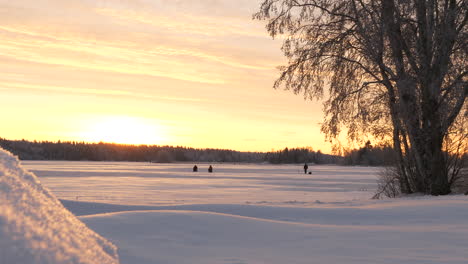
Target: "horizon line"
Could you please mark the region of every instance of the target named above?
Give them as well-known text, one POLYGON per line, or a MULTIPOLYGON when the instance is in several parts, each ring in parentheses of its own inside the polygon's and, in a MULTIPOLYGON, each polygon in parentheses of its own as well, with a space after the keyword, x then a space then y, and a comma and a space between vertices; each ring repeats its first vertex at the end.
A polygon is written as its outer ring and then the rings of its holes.
POLYGON ((141 147, 139 146, 156 147, 171 147, 175 148, 180 147, 192 149, 205 150, 222 150, 233 151, 243 153, 266 153, 282 151, 286 149, 290 150, 293 149, 307 149, 313 152, 319 152, 323 154, 335 156, 341 156, 339 155, 324 153, 321 149, 315 150, 310 146, 302 147, 285 147, 281 149, 273 149, 269 151, 244 151, 232 149, 223 148, 219 148, 201 147, 202 148, 188 146, 176 145, 169 145, 147 144, 135 144, 121 143, 101 141, 97 142, 96 141, 74 140, 39 140, 33 139, 35 140, 25 139, 9 139, 1 137, 0 136, 0 140, 11 141, 18 141, 16 142, 23 141, 33 143, 52 143, 56 144, 63 143, 70 143, 93 144, 97 145, 104 144, 122 146, 141 147))

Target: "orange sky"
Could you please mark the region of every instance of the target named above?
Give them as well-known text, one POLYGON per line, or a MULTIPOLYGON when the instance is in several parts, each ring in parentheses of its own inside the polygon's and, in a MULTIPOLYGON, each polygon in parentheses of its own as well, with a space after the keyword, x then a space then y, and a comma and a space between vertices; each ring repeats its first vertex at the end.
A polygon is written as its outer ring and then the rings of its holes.
POLYGON ((83 0, 68 1, 58 0, 0 0, 0 95, 2 99, 0 106, 0 136, 8 139, 102 141, 139 144, 181 145, 202 148, 225 148, 247 151, 267 151, 280 148, 309 146, 330 153, 330 146, 319 131, 322 116, 320 103, 307 101, 287 91, 274 90, 272 86, 279 73, 276 67, 285 63, 280 47, 281 41, 271 39, 264 28, 264 23, 250 19, 260 4, 260 0, 124 0, 115 1, 83 0))

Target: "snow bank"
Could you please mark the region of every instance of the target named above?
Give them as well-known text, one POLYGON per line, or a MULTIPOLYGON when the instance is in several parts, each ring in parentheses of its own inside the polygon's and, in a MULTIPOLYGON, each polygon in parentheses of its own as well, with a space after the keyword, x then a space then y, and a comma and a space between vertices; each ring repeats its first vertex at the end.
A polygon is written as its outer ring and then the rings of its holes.
POLYGON ((119 263, 116 247, 90 229, 70 212, 66 210, 55 196, 41 185, 35 175, 28 172, 20 166, 18 159, 0 148, 0 264, 51 264, 55 263, 66 264, 83 264, 94 263, 98 264, 119 263))

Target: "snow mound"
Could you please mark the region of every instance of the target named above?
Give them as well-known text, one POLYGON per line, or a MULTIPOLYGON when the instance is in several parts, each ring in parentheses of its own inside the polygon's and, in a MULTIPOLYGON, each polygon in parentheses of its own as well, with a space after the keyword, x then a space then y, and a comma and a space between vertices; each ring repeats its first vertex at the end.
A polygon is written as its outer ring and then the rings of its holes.
POLYGON ((66 209, 52 193, 41 185, 36 176, 22 168, 17 158, 0 148, 0 264, 15 264, 19 263, 30 264, 96 264, 119 263, 116 247, 105 239, 90 229, 74 215, 66 209))

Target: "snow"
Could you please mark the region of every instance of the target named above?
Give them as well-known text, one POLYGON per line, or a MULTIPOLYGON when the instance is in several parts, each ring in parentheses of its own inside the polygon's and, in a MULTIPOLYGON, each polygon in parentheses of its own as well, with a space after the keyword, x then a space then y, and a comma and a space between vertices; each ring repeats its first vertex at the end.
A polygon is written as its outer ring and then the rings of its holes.
POLYGON ((453 213, 448 219, 432 216, 435 210, 444 208, 439 207, 418 211, 417 202, 414 207, 389 210, 356 208, 352 211, 347 208, 297 210, 297 220, 295 207, 285 211, 280 208, 246 207, 239 212, 253 212, 260 209, 253 217, 209 212, 192 210, 169 210, 124 212, 83 217, 83 221, 114 241, 119 245, 122 263, 176 263, 180 264, 201 263, 207 264, 216 263, 267 263, 276 264, 293 263, 300 264, 323 263, 422 263, 426 264, 455 263, 468 263, 466 212, 457 211, 459 204, 442 212, 453 213), (408 219, 401 218, 407 212, 413 212, 408 219))
MULTIPOLYGON (((468 255, 466 248, 468 244, 468 205, 466 197, 458 195, 436 199, 425 197, 379 201, 363 201, 352 204, 321 203, 313 207, 289 207, 219 204, 164 206, 148 206, 144 209, 140 206, 121 208, 113 205, 97 204, 95 210, 109 211, 122 209, 126 211, 82 216, 82 220, 105 236, 113 240, 119 246, 122 263, 177 263, 182 264, 187 263, 269 263, 274 264, 295 263, 299 264, 322 263, 384 263, 393 264, 400 263, 413 264, 467 263, 468 255)), ((71 208, 89 207, 92 203, 66 201, 71 208)))
POLYGON ((368 199, 375 192, 377 168, 365 167, 318 166, 310 166, 313 175, 303 173, 302 165, 217 164, 213 164, 214 172, 209 174, 207 170, 209 164, 199 164, 199 172, 192 172, 193 164, 172 164, 109 162, 59 162, 29 161, 24 164, 41 178, 44 183, 61 199, 133 205, 166 205, 214 203, 272 205, 278 206, 315 205, 317 200, 321 202, 341 202, 368 199))
POLYGON ((16 158, 0 148, 0 264, 55 264, 119 263, 115 246, 89 228, 70 212, 64 208, 57 198, 48 190, 41 185, 36 176, 23 169, 16 158))
POLYGON ((200 172, 194 173, 190 170, 194 164, 164 164, 96 162, 48 162, 28 161, 23 164, 40 177, 42 183, 60 198, 63 205, 76 215, 89 227, 108 239, 117 246, 121 263, 128 264, 309 264, 319 263, 346 264, 352 263, 375 264, 468 264, 468 196, 454 195, 441 197, 421 196, 381 200, 370 199, 376 188, 376 179, 379 169, 369 167, 310 166, 313 175, 301 174, 301 165, 225 164, 214 164, 214 174, 207 173, 208 164, 197 164, 200 172))

